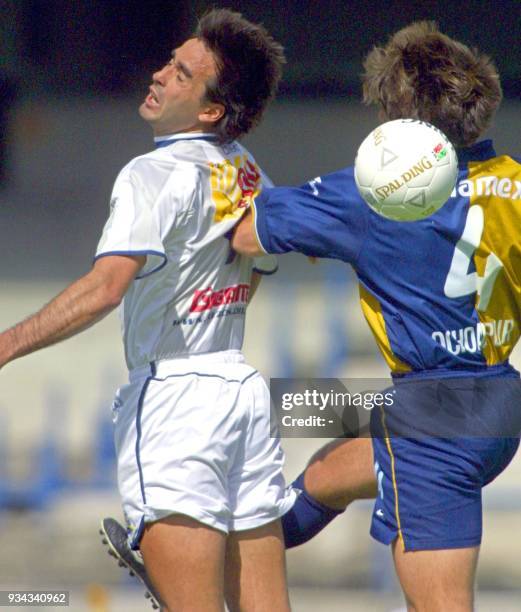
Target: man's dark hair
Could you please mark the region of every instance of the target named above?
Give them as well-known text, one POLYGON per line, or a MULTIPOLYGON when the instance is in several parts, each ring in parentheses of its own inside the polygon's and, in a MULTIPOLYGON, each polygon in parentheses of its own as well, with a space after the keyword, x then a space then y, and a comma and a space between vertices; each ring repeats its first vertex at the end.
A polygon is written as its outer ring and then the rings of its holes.
POLYGON ((385 47, 374 47, 364 61, 363 91, 364 103, 380 105, 388 120, 403 118, 415 118, 430 122, 443 131, 455 146, 466 146, 476 141, 489 125, 503 97, 498 72, 488 57, 441 33, 434 22, 415 22, 394 34, 385 47))
POLYGON ((216 79, 207 85, 206 100, 223 104, 225 108, 225 115, 216 125, 216 132, 221 142, 229 142, 249 132, 259 121, 268 103, 275 95, 282 73, 282 66, 285 62, 283 47, 272 38, 263 26, 251 23, 239 13, 226 9, 215 9, 203 15, 193 36, 202 41, 215 57, 217 69, 216 79))

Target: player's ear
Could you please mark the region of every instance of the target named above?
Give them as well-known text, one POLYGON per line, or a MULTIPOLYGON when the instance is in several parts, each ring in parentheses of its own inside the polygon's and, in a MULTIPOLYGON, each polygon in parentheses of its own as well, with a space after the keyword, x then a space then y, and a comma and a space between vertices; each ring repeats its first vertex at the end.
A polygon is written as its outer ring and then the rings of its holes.
POLYGON ((199 114, 199 121, 207 123, 216 123, 224 116, 225 112, 225 108, 223 104, 211 102, 204 106, 199 114))

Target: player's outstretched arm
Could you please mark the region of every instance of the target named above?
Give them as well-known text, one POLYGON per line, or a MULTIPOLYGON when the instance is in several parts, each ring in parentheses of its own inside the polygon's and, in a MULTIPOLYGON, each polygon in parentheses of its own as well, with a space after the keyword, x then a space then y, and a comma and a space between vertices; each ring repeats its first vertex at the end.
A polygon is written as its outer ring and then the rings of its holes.
POLYGON ((58 342, 78 333, 102 319, 120 303, 130 284, 146 261, 146 257, 114 256, 107 256, 98 259, 89 273, 74 282, 38 312, 0 334, 0 368, 17 358, 58 342))
POLYGON ((265 255, 258 242, 255 231, 253 221, 253 216, 250 209, 248 210, 241 220, 236 226, 232 237, 231 244, 234 250, 243 255, 253 257, 265 255))

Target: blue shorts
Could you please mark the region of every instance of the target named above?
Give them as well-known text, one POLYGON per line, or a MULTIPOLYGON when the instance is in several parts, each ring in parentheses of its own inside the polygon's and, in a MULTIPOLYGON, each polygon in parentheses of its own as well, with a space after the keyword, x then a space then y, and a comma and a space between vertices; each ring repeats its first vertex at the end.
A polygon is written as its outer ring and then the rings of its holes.
POLYGON ((479 546, 482 535, 482 506, 481 489, 503 471, 518 450, 521 425, 521 381, 517 373, 507 376, 399 381, 393 388, 394 400, 393 405, 372 409, 371 426, 378 493, 372 517, 371 536, 387 545, 399 537, 406 551, 459 548, 479 546))

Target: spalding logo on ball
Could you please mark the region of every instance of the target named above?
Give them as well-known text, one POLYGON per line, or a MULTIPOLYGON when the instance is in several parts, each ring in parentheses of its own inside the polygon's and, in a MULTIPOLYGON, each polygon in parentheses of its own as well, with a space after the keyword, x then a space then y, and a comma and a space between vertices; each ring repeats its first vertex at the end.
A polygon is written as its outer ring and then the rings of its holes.
POLYGON ((444 134, 440 130, 428 123, 412 119, 399 119, 382 124, 367 136, 360 146, 355 162, 355 180, 361 196, 374 211, 387 218, 400 221, 413 221, 425 218, 437 211, 447 200, 455 186, 458 170, 458 160, 453 146, 444 134))

